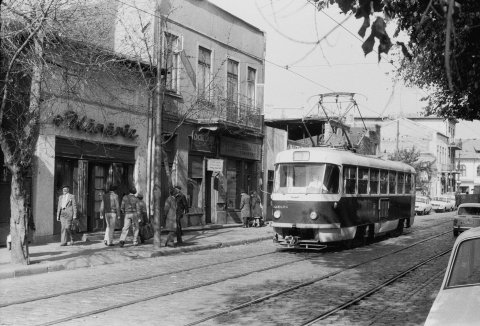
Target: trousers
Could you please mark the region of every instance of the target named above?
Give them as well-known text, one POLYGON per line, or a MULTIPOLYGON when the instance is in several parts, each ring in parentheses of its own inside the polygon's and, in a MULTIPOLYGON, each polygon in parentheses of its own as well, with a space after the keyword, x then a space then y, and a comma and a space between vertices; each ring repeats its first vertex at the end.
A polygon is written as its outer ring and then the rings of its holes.
POLYGON ((122 230, 122 233, 120 237, 120 241, 125 241, 129 231, 131 227, 132 228, 133 234, 133 244, 138 244, 139 226, 138 217, 136 213, 126 213, 125 215, 124 226, 122 230))
POLYGON ((70 242, 74 242, 73 235, 71 228, 73 219, 73 217, 68 217, 62 214, 61 214, 60 218, 61 224, 61 244, 65 244, 70 241, 70 242))
POLYGON ((104 241, 107 241, 108 246, 109 245, 113 243, 113 238, 116 222, 117 214, 115 213, 105 213, 106 228, 105 232, 104 241))

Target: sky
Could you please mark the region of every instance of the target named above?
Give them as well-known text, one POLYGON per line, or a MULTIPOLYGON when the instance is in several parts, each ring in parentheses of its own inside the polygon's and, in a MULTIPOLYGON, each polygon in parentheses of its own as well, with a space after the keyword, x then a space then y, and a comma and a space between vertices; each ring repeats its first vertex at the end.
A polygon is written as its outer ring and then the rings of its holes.
MULTIPOLYGON (((363 22, 352 17, 344 16, 335 4, 323 12, 319 12, 305 0, 211 0, 209 1, 266 32, 267 48, 266 52, 265 111, 267 117, 298 117, 318 113, 318 94, 337 92, 349 92, 356 93, 355 97, 361 116, 369 117, 420 116, 426 104, 420 100, 428 94, 422 89, 407 87, 399 80, 395 80, 395 70, 400 63, 393 53, 399 49, 394 46, 388 55, 383 55, 379 63, 377 53, 373 52, 365 56, 361 47, 363 41, 357 32, 363 22)), ((480 122, 462 122, 456 127, 456 138, 480 138, 480 122)), ((345 110, 350 102, 344 100, 341 104, 325 102, 324 106, 328 113, 333 113, 345 110)), ((389 35, 393 34, 393 26, 388 26, 389 35)), ((405 41, 405 37, 396 40, 405 41)))

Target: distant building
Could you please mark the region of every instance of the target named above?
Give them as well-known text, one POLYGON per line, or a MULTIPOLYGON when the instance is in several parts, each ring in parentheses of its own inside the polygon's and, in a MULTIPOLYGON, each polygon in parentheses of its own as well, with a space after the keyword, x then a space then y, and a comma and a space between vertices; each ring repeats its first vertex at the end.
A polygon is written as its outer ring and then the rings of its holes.
MULTIPOLYGON (((433 117, 388 119, 380 118, 364 117, 363 120, 367 125, 378 124, 381 126, 380 152, 384 154, 390 154, 401 149, 408 149, 415 147, 420 153, 420 160, 428 162, 434 162, 434 170, 431 176, 424 175, 421 177, 430 181, 429 194, 432 196, 457 191, 458 172, 455 163, 455 152, 461 148, 461 142, 454 140, 456 120, 433 117)), ((356 118, 355 126, 361 125, 361 119, 356 118)))
POLYGON ((458 169, 460 173, 459 182, 459 189, 461 193, 467 193, 471 194, 475 193, 480 194, 480 139, 463 139, 462 142, 462 150, 457 152, 457 156, 456 159, 458 163, 458 169))

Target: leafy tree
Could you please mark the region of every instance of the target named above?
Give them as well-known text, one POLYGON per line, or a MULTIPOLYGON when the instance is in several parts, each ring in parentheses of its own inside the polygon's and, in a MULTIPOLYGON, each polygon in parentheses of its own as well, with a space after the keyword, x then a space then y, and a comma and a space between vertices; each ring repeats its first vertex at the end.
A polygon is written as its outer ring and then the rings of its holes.
POLYGON ((428 193, 430 184, 431 177, 433 172, 435 161, 425 161, 420 159, 420 152, 414 147, 410 148, 406 148, 400 149, 388 155, 388 160, 399 161, 411 165, 415 169, 416 173, 416 180, 417 188, 421 188, 424 192, 428 193), (428 175, 428 178, 424 179, 423 176, 428 175))
POLYGON ((452 0, 418 0, 414 1, 394 0, 387 1, 377 0, 306 0, 314 3, 319 10, 336 3, 344 14, 354 13, 357 19, 363 19, 363 23, 358 32, 363 38, 370 26, 371 32, 362 45, 365 54, 372 52, 376 38, 379 44, 377 50, 380 61, 380 53, 388 53, 393 43, 385 30, 386 22, 390 21, 397 26, 393 39, 402 31, 409 36, 408 44, 394 42, 403 53, 398 73, 408 83, 428 91, 430 95, 426 98, 430 105, 425 109, 425 114, 435 114, 446 118, 450 117, 469 120, 480 119, 480 95, 478 78, 480 74, 480 44, 479 40, 480 16, 480 2, 473 0, 456 1, 452 0), (372 24, 370 18, 377 15, 372 24))

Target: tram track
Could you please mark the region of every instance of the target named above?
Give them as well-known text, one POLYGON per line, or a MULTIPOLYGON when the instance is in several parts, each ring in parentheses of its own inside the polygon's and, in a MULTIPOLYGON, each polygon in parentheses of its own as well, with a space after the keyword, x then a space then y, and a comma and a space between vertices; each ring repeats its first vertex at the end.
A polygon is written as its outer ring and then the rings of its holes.
MULTIPOLYGON (((269 294, 249 301, 222 311, 215 313, 184 325, 186 326, 190 326, 202 324, 210 320, 227 315, 235 311, 243 309, 276 297, 278 297, 286 293, 300 289, 333 277, 342 273, 373 262, 389 256, 409 249, 413 247, 444 235, 451 232, 449 230, 422 240, 400 249, 392 251, 369 260, 354 264, 341 269, 293 286, 269 294)), ((446 251, 434 256, 435 257, 444 255, 452 250, 450 249, 446 251)), ((417 264, 415 269, 431 261, 434 258, 431 258, 423 264, 417 264)), ((396 278, 397 279, 409 273, 404 272, 402 275, 396 278)))
POLYGON ((434 260, 439 258, 451 252, 451 248, 442 252, 432 256, 401 272, 392 277, 380 284, 368 290, 363 292, 352 299, 345 302, 335 307, 328 310, 308 321, 301 325, 304 326, 309 326, 313 325, 317 322, 325 319, 329 317, 342 310, 347 309, 368 297, 378 292, 388 286, 392 284, 399 279, 414 271, 423 266, 434 260))
MULTIPOLYGON (((271 270, 300 262, 312 258, 312 254, 307 257, 289 261, 285 263, 272 265, 265 268, 252 270, 245 273, 241 273, 207 282, 203 282, 190 286, 164 292, 134 300, 130 300, 113 305, 109 305, 104 307, 75 314, 62 318, 40 324, 38 325, 53 325, 80 318, 82 318, 116 309, 125 307, 149 300, 152 300, 171 295, 221 283, 226 281, 251 275, 252 274, 271 270)), ((305 282, 281 291, 270 294, 250 301, 209 317, 204 320, 194 322, 188 325, 194 325, 243 308, 260 302, 298 288, 304 287, 319 281, 371 262, 408 249, 418 245, 442 236, 450 231, 437 234, 411 244, 398 250, 394 250, 363 262, 351 265, 308 282, 305 282)), ((239 259, 228 260, 212 264, 207 264, 182 270, 178 270, 150 275, 146 277, 132 279, 127 281, 113 282, 106 284, 63 292, 4 304, 0 308, 28 303, 41 300, 46 300, 65 295, 76 293, 96 290, 108 287, 166 276, 182 272, 194 271, 203 268, 259 257, 275 254, 279 252, 269 252, 258 255, 253 255, 239 259)))

